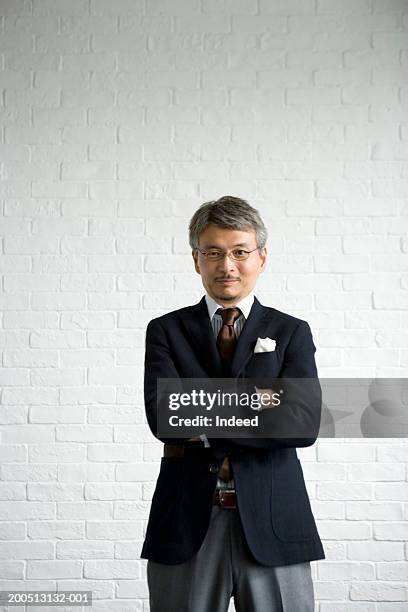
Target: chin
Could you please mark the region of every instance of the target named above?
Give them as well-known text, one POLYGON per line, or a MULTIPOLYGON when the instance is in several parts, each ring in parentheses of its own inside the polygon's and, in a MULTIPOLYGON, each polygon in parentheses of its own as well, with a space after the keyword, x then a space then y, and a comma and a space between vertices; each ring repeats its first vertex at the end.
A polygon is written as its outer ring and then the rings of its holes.
POLYGON ((239 296, 230 294, 222 295, 219 294, 216 296, 218 300, 225 301, 235 301, 239 299, 239 296))

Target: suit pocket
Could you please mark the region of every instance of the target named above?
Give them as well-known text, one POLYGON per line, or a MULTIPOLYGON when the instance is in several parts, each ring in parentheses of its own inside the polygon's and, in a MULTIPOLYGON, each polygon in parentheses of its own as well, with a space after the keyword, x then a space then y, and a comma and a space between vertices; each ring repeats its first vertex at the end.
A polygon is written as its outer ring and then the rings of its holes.
POLYGON ((312 512, 300 462, 297 458, 291 458, 281 462, 273 462, 272 473, 271 518, 273 530, 279 539, 285 541, 297 541, 313 539, 318 537, 317 529, 312 512))
POLYGON ((164 542, 168 540, 177 540, 179 535, 176 528, 182 494, 185 470, 185 462, 184 458, 162 458, 160 471, 152 501, 148 526, 148 534, 164 542))

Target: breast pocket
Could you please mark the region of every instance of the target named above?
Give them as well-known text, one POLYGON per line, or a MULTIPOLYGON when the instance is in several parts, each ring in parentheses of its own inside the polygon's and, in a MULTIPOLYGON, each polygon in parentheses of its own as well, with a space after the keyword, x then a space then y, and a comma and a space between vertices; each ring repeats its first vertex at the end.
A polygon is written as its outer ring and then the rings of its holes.
POLYGON ((279 375, 280 367, 280 360, 276 351, 270 351, 272 352, 254 353, 252 355, 246 366, 246 377, 276 377, 279 375))

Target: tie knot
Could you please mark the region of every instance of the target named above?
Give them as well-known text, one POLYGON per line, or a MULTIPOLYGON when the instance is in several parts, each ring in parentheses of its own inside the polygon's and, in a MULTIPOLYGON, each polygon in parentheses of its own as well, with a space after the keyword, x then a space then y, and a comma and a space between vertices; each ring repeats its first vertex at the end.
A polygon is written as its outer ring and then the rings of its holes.
POLYGON ((234 307, 235 308, 227 308, 223 309, 219 308, 216 312, 221 316, 223 320, 223 324, 229 326, 234 324, 235 320, 239 317, 241 313, 239 309, 234 307))

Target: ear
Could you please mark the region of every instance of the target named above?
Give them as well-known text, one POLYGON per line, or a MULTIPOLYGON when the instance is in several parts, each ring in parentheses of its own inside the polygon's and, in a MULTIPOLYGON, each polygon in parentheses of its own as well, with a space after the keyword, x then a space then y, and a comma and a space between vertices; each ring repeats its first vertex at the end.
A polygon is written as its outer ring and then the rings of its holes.
POLYGON ((199 274, 201 274, 198 262, 198 253, 194 248, 192 251, 192 255, 194 262, 195 271, 199 274))
POLYGON ((261 263, 260 268, 260 272, 262 272, 264 271, 266 267, 267 254, 267 249, 265 246, 261 251, 259 255, 260 255, 261 263))

